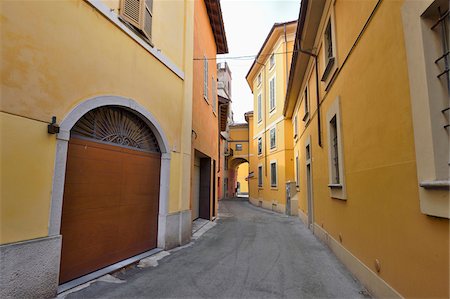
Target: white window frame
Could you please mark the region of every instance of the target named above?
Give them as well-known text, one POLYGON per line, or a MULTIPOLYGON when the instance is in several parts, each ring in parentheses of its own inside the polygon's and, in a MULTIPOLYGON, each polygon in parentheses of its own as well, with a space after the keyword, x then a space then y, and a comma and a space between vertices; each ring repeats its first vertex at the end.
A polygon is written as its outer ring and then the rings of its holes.
POLYGON ((450 164, 448 137, 449 132, 442 128, 443 118, 436 104, 441 102, 442 98, 441 90, 442 88, 436 78, 436 73, 430 72, 433 67, 438 69, 434 61, 443 53, 437 44, 439 38, 430 29, 430 25, 437 21, 429 19, 427 11, 438 3, 434 1, 423 1, 405 0, 401 10, 403 22, 403 30, 407 61, 412 116, 418 185, 419 200, 421 212, 427 215, 445 218, 450 218, 450 200, 448 194, 450 184, 449 169, 450 164))
POLYGON ((259 125, 262 121, 262 112, 263 114, 262 107, 263 107, 262 102, 262 95, 260 92, 257 96, 257 115, 258 119, 257 120, 259 125))
POLYGON ((258 156, 261 156, 263 153, 262 138, 263 137, 258 137, 257 140, 257 152, 258 156), (260 149, 261 147, 261 151, 260 149))
POLYGON ((273 190, 274 189, 278 188, 278 173, 277 160, 271 160, 270 163, 270 186, 273 190), (275 165, 275 184, 272 184, 273 179, 272 166, 273 165, 275 165))
POLYGON ((294 116, 292 120, 293 122, 293 132, 294 136, 293 134, 294 139, 297 139, 298 135, 298 111, 296 111, 294 116))
POLYGON ((269 70, 273 69, 273 67, 274 67, 276 63, 275 58, 275 53, 272 53, 269 58, 269 70))
POLYGON ((262 189, 263 187, 263 170, 264 172, 262 164, 259 164, 258 167, 258 188, 262 189))
POLYGON ((257 76, 257 87, 259 87, 261 85, 262 81, 262 73, 260 72, 257 76))
POLYGON ((270 127, 269 133, 270 149, 272 151, 276 149, 277 147, 277 140, 276 127, 272 127, 271 129, 270 127), (272 131, 273 133, 274 138, 274 142, 272 145, 272 131))
POLYGON ((306 123, 309 121, 310 117, 310 94, 309 92, 308 81, 303 92, 304 111, 304 115, 302 120, 306 123))
POLYGON ((344 157, 342 141, 342 122, 340 110, 340 97, 338 96, 331 104, 327 111, 326 117, 327 129, 328 151, 329 186, 330 192, 330 197, 345 200, 347 199, 345 179, 344 170, 344 157), (331 129, 331 120, 335 117, 336 119, 337 145, 338 154, 339 182, 335 182, 335 165, 333 162, 333 148, 331 129))
POLYGON ((203 89, 203 95, 204 99, 208 102, 208 87, 209 81, 208 70, 209 66, 208 65, 208 61, 206 56, 204 56, 203 63, 204 70, 203 71, 204 80, 203 89))
POLYGON ((273 114, 275 112, 276 108, 276 77, 274 74, 269 81, 269 115, 273 114), (273 89, 272 86, 272 81, 273 83, 273 89), (272 96, 273 94, 273 98, 272 96))
POLYGON ((328 91, 332 79, 338 67, 338 59, 336 41, 335 17, 334 8, 334 0, 330 9, 331 11, 324 25, 322 38, 323 54, 323 71, 321 80, 325 85, 325 91, 328 91), (326 44, 326 30, 329 23, 331 27, 332 56, 330 59, 327 55, 326 44))

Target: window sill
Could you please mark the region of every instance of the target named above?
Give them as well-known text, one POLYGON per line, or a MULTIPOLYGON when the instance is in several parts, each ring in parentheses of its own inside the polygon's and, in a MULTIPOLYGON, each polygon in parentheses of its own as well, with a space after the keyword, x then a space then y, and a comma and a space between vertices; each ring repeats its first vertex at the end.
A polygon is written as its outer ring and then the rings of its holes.
POLYGON ((343 185, 341 184, 329 184, 328 187, 332 189, 342 189, 343 187, 343 185))
POLYGON ((305 122, 309 121, 309 112, 306 112, 302 120, 305 122))
POLYGON ((277 191, 278 189, 278 187, 276 186, 271 186, 271 190, 273 190, 277 191))
POLYGON ((419 183, 420 187, 422 187, 426 189, 450 189, 450 181, 448 180, 435 180, 433 181, 423 181, 419 183))
POLYGON ((276 151, 277 147, 276 146, 272 148, 270 148, 270 152, 276 151))

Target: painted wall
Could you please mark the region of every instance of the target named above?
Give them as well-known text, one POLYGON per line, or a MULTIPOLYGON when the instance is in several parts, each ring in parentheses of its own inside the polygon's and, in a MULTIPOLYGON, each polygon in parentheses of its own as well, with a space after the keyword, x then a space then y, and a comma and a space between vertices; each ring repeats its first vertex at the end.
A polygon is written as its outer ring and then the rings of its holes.
MULTIPOLYGON (((246 179, 248 175, 248 169, 249 171, 248 164, 249 163, 241 163, 237 168, 237 183, 239 183, 240 186, 239 191, 241 193, 248 193, 248 183, 246 179)), ((237 188, 237 184, 236 185, 237 188)))
MULTIPOLYGON (((192 84, 191 78, 182 79, 135 41, 85 1, 33 2, 9 2, 1 2, 0 19, 3 41, 1 55, 1 91, 2 172, 10 175, 2 175, 1 229, 0 240, 2 244, 41 237, 47 234, 50 202, 55 155, 55 135, 48 136, 45 123, 50 121, 52 116, 56 116, 59 123, 79 102, 99 95, 117 95, 130 98, 138 102, 154 115, 168 138, 171 149, 170 192, 169 213, 189 209, 189 203, 183 195, 189 192, 190 146, 190 128, 192 113, 190 109, 192 84)), ((191 4, 181 5, 174 10, 161 8, 162 2, 154 7, 161 13, 161 17, 155 18, 153 28, 164 27, 178 36, 178 32, 191 32, 192 15, 185 14, 191 4), (174 18, 181 13, 186 17, 174 18)), ((192 58, 192 42, 183 42, 182 38, 157 44, 157 40, 164 38, 156 34, 154 44, 164 52, 172 53, 168 59, 184 73, 192 74, 192 63, 181 64, 188 57, 192 58)))
MULTIPOLYGON (((193 103, 192 130, 194 131, 192 141, 192 150, 191 171, 193 171, 194 160, 194 151, 197 150, 216 161, 216 171, 210 175, 216 177, 215 181, 217 185, 218 142, 219 135, 217 111, 218 107, 217 90, 213 93, 212 86, 212 80, 214 80, 217 89, 217 67, 215 58, 217 51, 214 37, 209 18, 204 1, 194 1, 194 59, 202 59, 200 60, 194 60, 193 69, 193 103), (208 57, 208 94, 207 98, 204 97, 204 57, 208 57), (215 100, 215 107, 212 105, 215 100), (217 98, 213 99, 213 94, 217 98)), ((217 201, 216 194, 211 193, 212 200, 217 201)), ((212 183, 213 185, 213 178, 211 178, 211 192, 213 192, 212 183)), ((191 188, 191 199, 193 197, 191 188)), ((211 203, 211 210, 213 206, 211 203)))
MULTIPOLYGON (((311 137, 314 208, 314 221, 317 227, 322 228, 335 240, 341 240, 340 244, 404 297, 449 297, 449 223, 448 219, 425 216, 420 210, 414 146, 406 55, 403 40, 404 35, 401 15, 402 1, 382 1, 359 42, 355 44, 356 39, 367 19, 374 9, 376 1, 363 1, 357 5, 343 0, 336 0, 334 7, 339 71, 329 91, 325 91, 325 85, 321 83, 322 138, 324 146, 318 147, 317 110, 315 94, 311 93, 311 105, 312 117, 308 125, 302 122, 304 108, 300 93, 296 109, 299 121, 299 138, 294 141, 294 154, 300 156, 300 167, 299 210, 303 215, 307 213, 306 186, 305 146, 307 138, 311 137), (331 198, 329 187, 329 174, 328 147, 326 113, 336 98, 340 98, 344 172, 347 191, 347 200, 331 198), (379 274, 375 269, 376 258, 382 264, 379 274), (356 48, 349 52, 354 43, 356 48)), ((314 70, 312 63, 306 76, 311 90, 315 87, 314 70)), ((323 72, 325 59, 319 59, 319 77, 323 72)), ((319 57, 323 58, 323 48, 320 44, 319 57)), ((322 38, 323 30, 317 35, 322 38)))

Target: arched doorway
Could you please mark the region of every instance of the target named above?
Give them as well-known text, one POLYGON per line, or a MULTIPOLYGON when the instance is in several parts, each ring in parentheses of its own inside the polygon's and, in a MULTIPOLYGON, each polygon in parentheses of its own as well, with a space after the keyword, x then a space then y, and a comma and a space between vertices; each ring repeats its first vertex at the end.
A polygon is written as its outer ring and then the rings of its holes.
POLYGON ((248 175, 249 170, 248 166, 249 164, 247 160, 241 157, 237 157, 232 159, 228 161, 228 174, 229 184, 228 188, 230 196, 235 197, 247 197, 249 192, 248 187, 248 175))
POLYGON ((80 118, 71 129, 68 146, 61 221, 62 251, 60 270, 60 283, 66 282, 157 247, 159 197, 160 193, 161 151, 156 137, 152 130, 140 116, 129 109, 115 106, 102 106, 89 111, 80 118))

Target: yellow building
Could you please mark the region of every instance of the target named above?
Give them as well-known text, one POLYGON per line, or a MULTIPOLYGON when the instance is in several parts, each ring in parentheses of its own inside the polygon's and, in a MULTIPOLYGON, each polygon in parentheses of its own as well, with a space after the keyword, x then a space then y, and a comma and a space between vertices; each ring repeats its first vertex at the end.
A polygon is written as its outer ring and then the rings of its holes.
POLYGON ((237 167, 236 174, 237 172, 236 179, 237 183, 236 187, 237 191, 237 196, 243 196, 248 195, 248 181, 247 183, 248 177, 249 164, 250 163, 246 162, 241 164, 237 167))
POLYGON ((120 261, 132 262, 158 250, 171 248, 189 242, 191 236, 190 183, 192 124, 194 25, 194 1, 77 0, 73 1, 1 1, 0 6, 0 26, 2 31, 1 72, 1 158, 0 247, 1 263, 0 298, 53 297, 56 293, 82 281, 87 273, 99 275, 117 268, 120 261))
POLYGON ((297 21, 283 23, 277 23, 273 26, 248 73, 246 78, 254 97, 254 119, 252 127, 253 132, 250 136, 250 153, 258 158, 254 163, 250 163, 250 173, 257 178, 257 188, 250 187, 249 199, 251 203, 282 213, 286 212, 286 199, 285 182, 289 181, 294 179, 292 163, 293 156, 292 147, 292 133, 291 122, 286 120, 283 114, 283 107, 288 77, 289 67, 291 60, 297 21))
POLYGON ((248 186, 246 192, 241 190, 246 190, 245 186, 241 186, 245 189, 240 188, 241 185, 245 183, 245 179, 248 175, 248 165, 246 170, 245 167, 240 167, 249 162, 249 128, 247 123, 235 123, 229 125, 229 136, 227 140, 228 151, 226 159, 228 166, 227 184, 229 197, 233 197, 238 196, 238 191, 248 193, 248 186), (240 186, 238 186, 238 181, 240 186))
POLYGON ((448 36, 448 1, 433 0, 415 1, 388 1, 302 0, 284 111, 284 115, 292 121, 293 130, 288 137, 294 145, 293 162, 298 192, 292 195, 299 203, 298 210, 300 217, 318 237, 324 241, 359 280, 377 297, 449 298, 449 292, 449 138, 449 78, 444 64, 448 61, 448 45, 442 38, 448 36))

